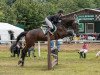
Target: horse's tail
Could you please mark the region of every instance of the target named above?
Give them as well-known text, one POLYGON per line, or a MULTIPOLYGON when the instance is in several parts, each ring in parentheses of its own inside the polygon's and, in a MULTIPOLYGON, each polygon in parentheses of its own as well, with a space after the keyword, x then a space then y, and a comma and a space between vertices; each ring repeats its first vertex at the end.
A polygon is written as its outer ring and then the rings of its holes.
POLYGON ((26 36, 26 35, 28 31, 26 31, 21 33, 20 33, 16 39, 16 45, 22 37, 26 36))

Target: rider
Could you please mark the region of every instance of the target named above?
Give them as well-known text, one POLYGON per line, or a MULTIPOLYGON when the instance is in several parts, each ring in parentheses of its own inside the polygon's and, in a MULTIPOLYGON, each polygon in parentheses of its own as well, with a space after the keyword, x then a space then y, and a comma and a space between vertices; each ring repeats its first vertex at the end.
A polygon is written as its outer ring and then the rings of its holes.
POLYGON ((59 10, 57 14, 46 17, 45 20, 46 24, 50 27, 51 33, 53 29, 53 33, 54 31, 54 24, 56 27, 57 23, 61 22, 60 21, 62 16, 65 16, 63 14, 63 10, 59 10))

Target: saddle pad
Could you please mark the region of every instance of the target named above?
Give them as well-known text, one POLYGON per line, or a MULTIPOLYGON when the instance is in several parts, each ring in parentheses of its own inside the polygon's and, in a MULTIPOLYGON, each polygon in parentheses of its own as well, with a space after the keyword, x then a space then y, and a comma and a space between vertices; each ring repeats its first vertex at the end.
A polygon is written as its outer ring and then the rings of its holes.
MULTIPOLYGON (((47 26, 48 25, 42 25, 41 28, 44 34, 46 34, 48 29, 47 26)), ((53 29, 50 29, 50 30, 53 34, 57 29, 58 28, 54 25, 53 24, 53 29)))
POLYGON ((41 28, 44 34, 46 34, 47 28, 47 26, 46 25, 42 25, 41 28))

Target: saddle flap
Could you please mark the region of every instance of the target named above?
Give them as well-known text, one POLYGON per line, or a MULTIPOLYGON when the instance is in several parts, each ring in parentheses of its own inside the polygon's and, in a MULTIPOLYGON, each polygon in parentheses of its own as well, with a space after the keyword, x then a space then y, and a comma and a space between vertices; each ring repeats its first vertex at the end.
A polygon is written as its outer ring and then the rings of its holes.
MULTIPOLYGON (((46 34, 48 31, 48 26, 46 25, 42 25, 41 28, 44 34, 46 34)), ((53 24, 53 29, 50 29, 50 32, 53 34, 57 29, 58 28, 54 25, 53 24)))

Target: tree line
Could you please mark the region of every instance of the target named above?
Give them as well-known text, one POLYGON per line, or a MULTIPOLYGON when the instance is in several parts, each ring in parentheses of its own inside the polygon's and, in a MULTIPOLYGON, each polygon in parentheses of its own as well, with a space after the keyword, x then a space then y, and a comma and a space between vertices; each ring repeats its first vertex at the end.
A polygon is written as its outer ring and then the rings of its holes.
POLYGON ((46 16, 55 14, 57 11, 61 9, 65 11, 64 12, 65 15, 72 12, 82 9, 86 8, 90 8, 95 9, 100 7, 100 0, 0 0, 0 22, 5 22, 15 25, 21 26, 26 30, 28 30, 39 27, 41 26, 43 21, 44 21, 44 19, 46 16))

